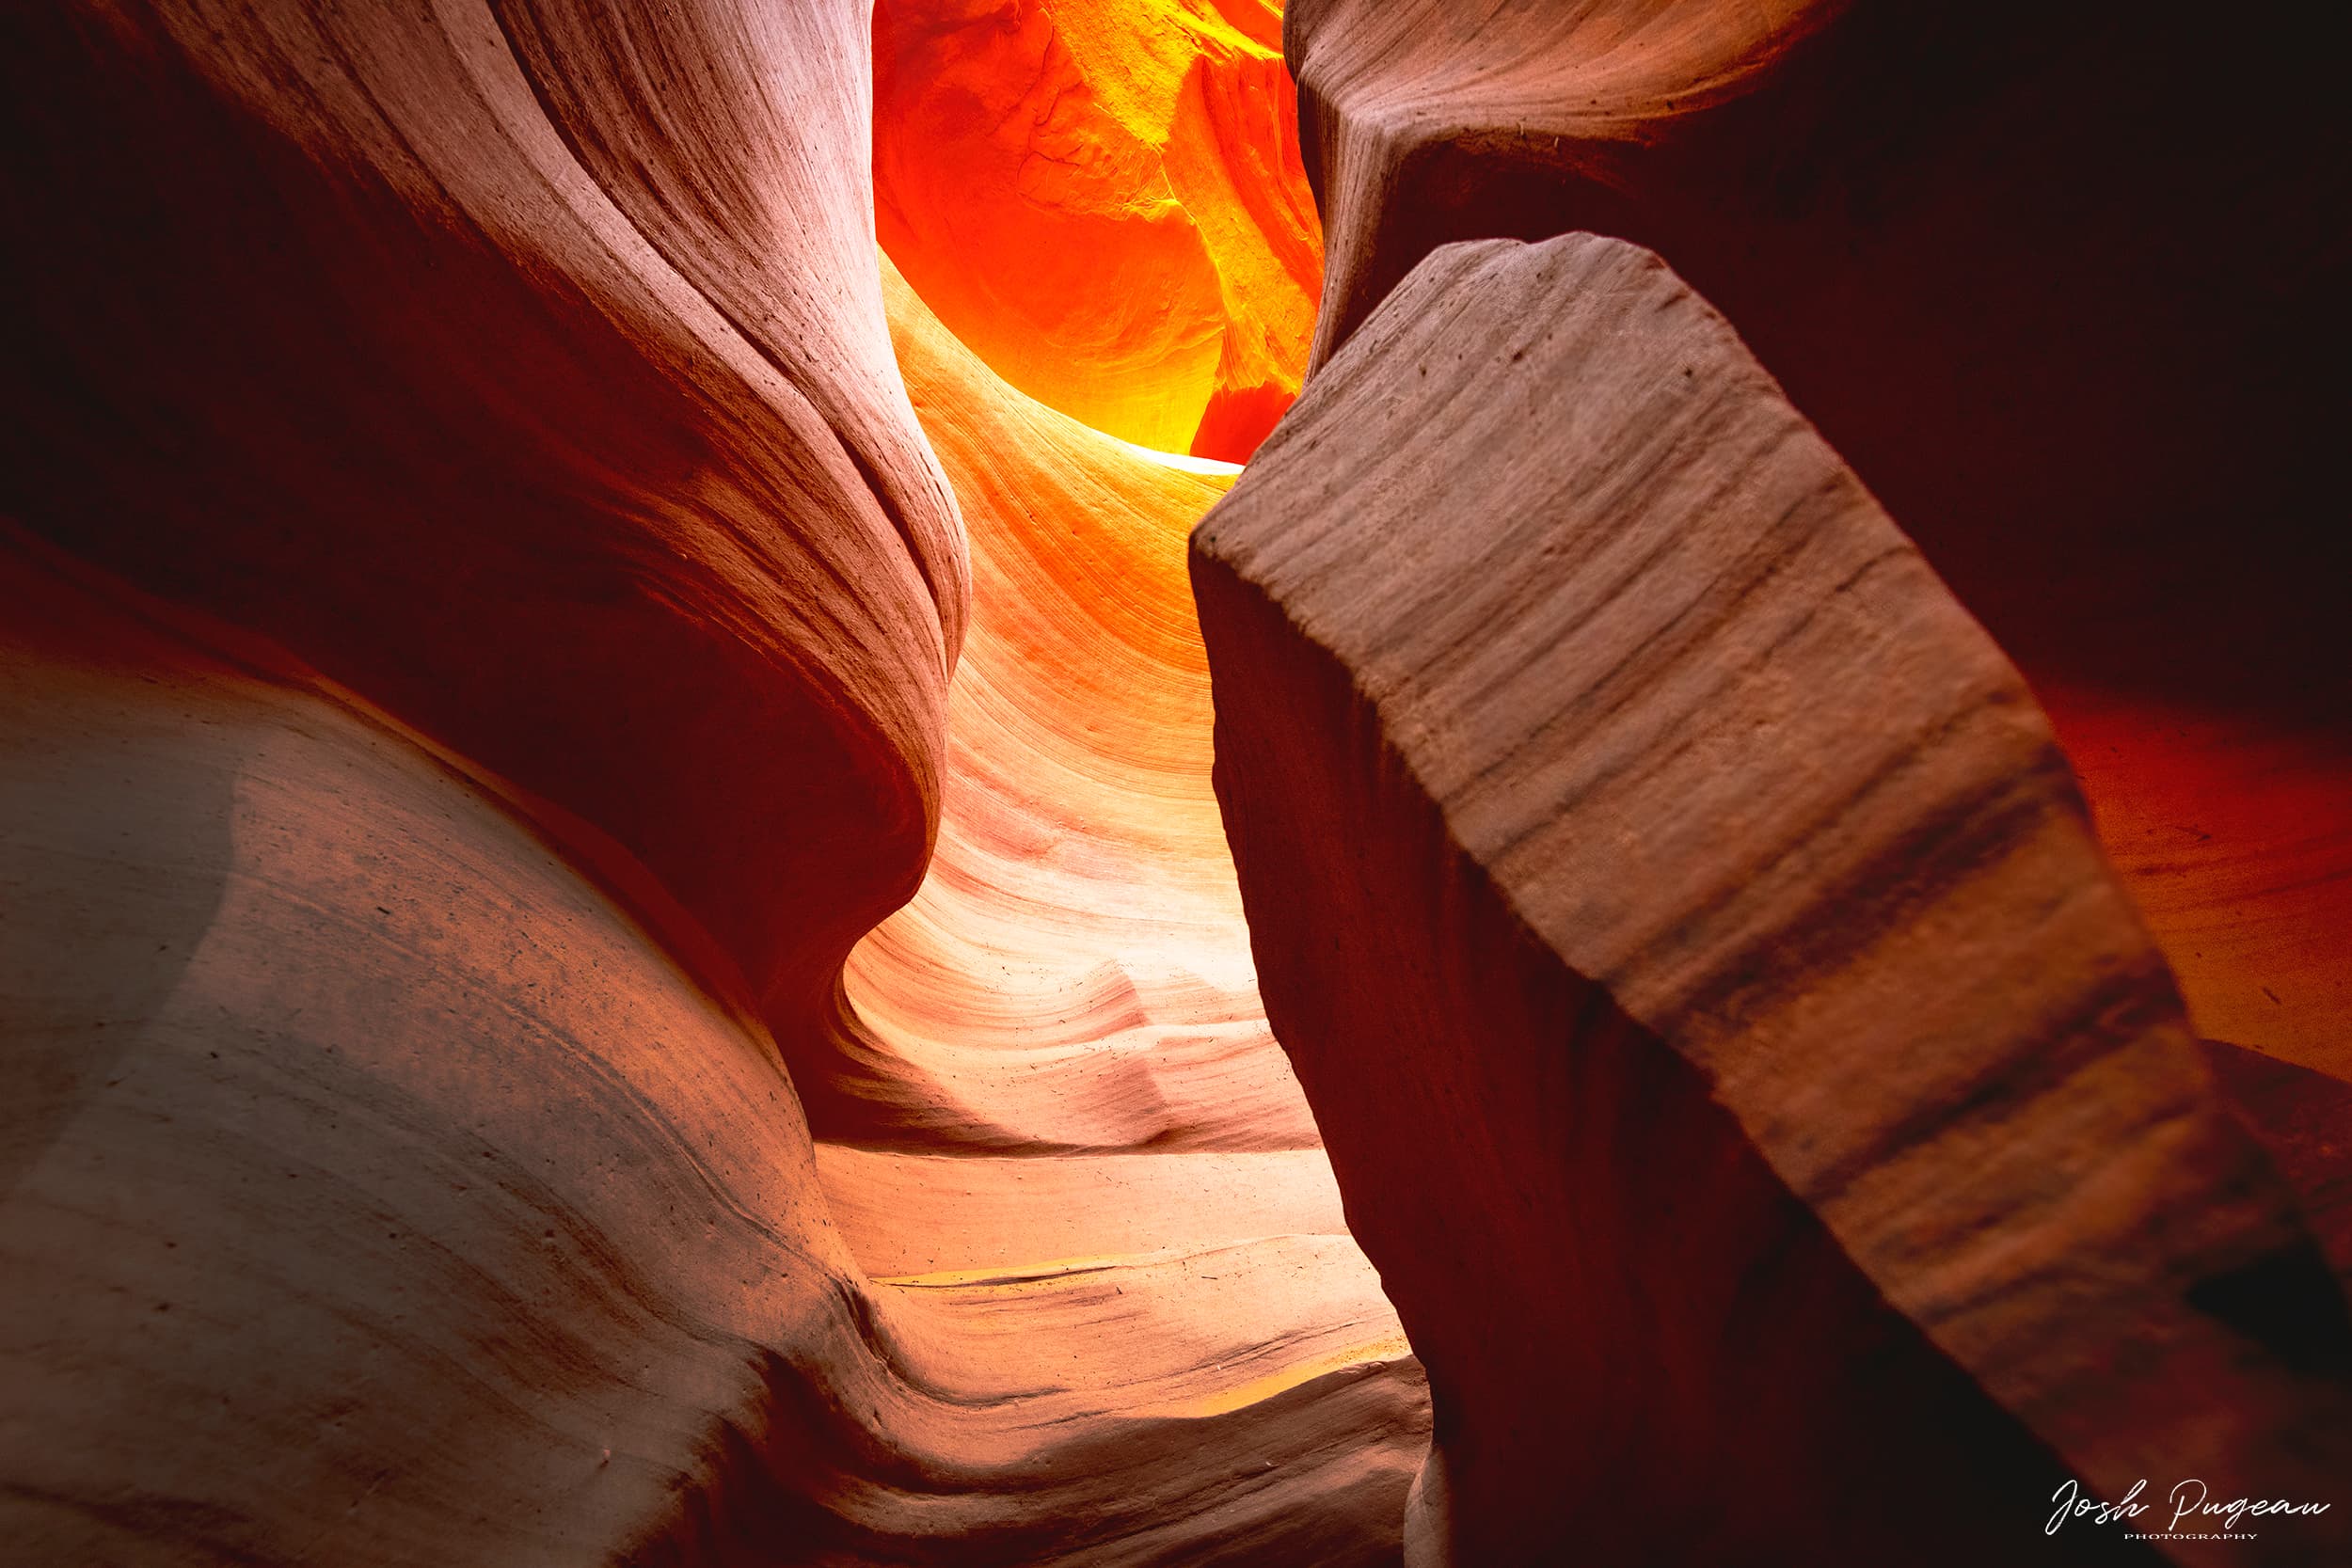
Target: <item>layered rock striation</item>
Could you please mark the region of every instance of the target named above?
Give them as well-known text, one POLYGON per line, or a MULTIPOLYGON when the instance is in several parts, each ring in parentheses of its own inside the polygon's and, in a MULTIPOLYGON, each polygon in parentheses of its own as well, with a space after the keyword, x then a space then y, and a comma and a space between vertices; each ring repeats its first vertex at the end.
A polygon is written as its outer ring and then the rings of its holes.
POLYGON ((1284 12, 1289 60, 1299 80, 1302 148, 1326 224, 1329 258, 1315 356, 1327 359, 1422 256, 1450 241, 1596 231, 1651 248, 1716 305, 2019 666, 2056 726, 2113 857, 2206 1034, 2345 1076, 2352 944, 2352 693, 2341 617, 2326 573, 2338 482, 2329 455, 2346 398, 2322 369, 2352 337, 2341 223, 2346 179, 2324 55, 2286 45, 2296 25, 2286 7, 2256 7, 2225 27, 2185 7, 1794 1, 1759 5, 1296 2, 1284 12))
MULTIPOLYGON (((2325 1495, 2352 1438, 2352 1322, 2294 1198, 2216 1087, 2162 960, 2102 855, 2053 735, 2013 670, 1713 310, 1647 252, 1585 235, 1439 248, 1355 331, 1194 540, 1194 576, 1217 691, 1217 775, 1270 1016, 1316 1109, 1356 1225, 1432 1378, 1437 1440, 1406 1525, 1409 1561, 1954 1560, 2129 1550, 2113 1532, 2044 1539, 2038 1527, 2069 1465, 2106 1497, 2175 1469, 2229 1495, 2325 1495), (1915 1478, 1933 1475, 1959 1493, 1922 1541, 1915 1478)), ((2267 1529, 2246 1560, 2319 1562, 2345 1548, 2337 1520, 2267 1529)), ((2182 1560, 2238 1560, 2230 1544, 2180 1541, 2182 1560)))
POLYGON ((2343 322, 2324 53, 2282 50, 2261 24, 2083 7, 1258 0, 62 0, 0 20, 0 181, 16 258, 0 339, 0 1542, 35 1562, 1327 1565, 1618 1561, 2337 1561, 2347 1550, 2344 990, 2346 698, 2328 579, 2308 564, 2339 399, 2296 390, 2343 322), (2054 1499, 2195 1472, 2217 1490, 2333 1503, 2212 1542, 2048 1523, 2054 1499))
POLYGON ((344 8, 264 4, 30 12, 12 23, 8 205, 34 243, 10 318, 6 509, 25 527, 145 588, 262 635, 546 804, 540 819, 584 854, 612 844, 689 916, 700 964, 795 1049, 807 1042, 843 954, 919 881, 936 819, 947 675, 968 608, 961 528, 893 372, 854 154, 866 134, 861 33, 854 8, 669 8, 631 40, 604 8, 370 6, 344 8), (654 90, 615 61, 695 61, 654 90), (799 79, 753 64, 796 59, 799 79))
POLYGON ((1183 597, 1182 532, 1215 491, 1023 402, 967 356, 936 372, 940 416, 1036 454, 1026 476, 965 458, 956 481, 991 510, 1039 476, 1073 476, 1033 523, 1092 531, 1157 578, 1131 669, 1096 679, 1064 604, 1122 607, 1104 582, 1036 609, 1006 531, 990 532, 993 641, 976 652, 951 751, 949 686, 973 605, 963 522, 898 373, 871 222, 868 22, 861 8, 707 4, 645 11, 563 6, 92 6, 10 16, 5 186, 28 262, 8 320, 4 762, 6 1156, 0 1535, 45 1562, 1384 1562, 1426 1431, 1426 1394, 1371 1269, 1348 1239, 1310 1118, 1257 1007, 1206 777, 1205 679, 1183 597), (1034 985, 931 971, 885 1007, 887 958, 842 977, 850 949, 923 879, 950 789, 946 971, 996 945, 1027 953, 1034 985), (1119 687, 1117 739, 1069 753, 1084 703, 1119 687), (1066 841, 1064 878, 1026 875, 1035 817, 1066 841), (1098 981, 1109 1000, 1073 1028, 1061 998, 1098 981))

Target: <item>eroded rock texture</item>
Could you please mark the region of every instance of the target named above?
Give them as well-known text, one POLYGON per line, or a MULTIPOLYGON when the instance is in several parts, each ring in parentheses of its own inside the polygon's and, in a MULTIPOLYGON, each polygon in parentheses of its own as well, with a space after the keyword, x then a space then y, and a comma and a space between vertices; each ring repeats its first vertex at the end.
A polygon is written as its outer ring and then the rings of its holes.
POLYGON ((13 307, 2 503, 27 527, 139 584, 262 634, 542 801, 570 844, 614 843, 683 908, 706 959, 798 1049, 849 946, 917 884, 936 816, 946 684, 969 594, 954 508, 893 377, 853 152, 866 135, 858 8, 428 7, 263 4, 25 9, 10 20, 8 204, 35 243, 13 307), (628 74, 669 60, 659 92, 628 74))
MULTIPOLYGON (((5 191, 26 264, 7 318, 0 991, 8 1079, 0 1202, 0 1539, 38 1562, 1309 1562, 1392 1561, 1404 1495, 1427 1437, 1426 1398, 1257 1006, 1205 775, 1205 681, 1180 577, 1181 538, 1215 489, 1025 404, 898 300, 948 394, 1004 405, 932 416, 985 516, 1057 474, 1068 491, 1020 524, 1107 540, 1113 577, 1150 556, 1148 599, 1027 545, 1073 590, 982 622, 952 752, 948 688, 971 603, 962 522, 895 365, 870 217, 867 17, 863 7, 280 4, 20 8, 8 19, 5 191), (981 880, 913 914, 914 989, 841 974, 851 945, 916 890, 960 771, 942 877, 981 880), (1140 641, 1098 745, 1086 736, 1089 606, 1140 641), (959 973, 992 944, 1026 955, 1034 984, 959 973), (1025 469, 976 463, 973 438, 1037 445, 1025 469)), ((993 594, 1028 594, 1010 521, 986 538, 993 594)))
MULTIPOLYGON (((2153 1473, 2200 1474, 2219 1491, 2326 1493, 2345 1464, 2352 1333, 2339 1289, 2281 1182, 2216 1091, 2160 957, 2102 857, 2058 747, 2017 674, 1714 312, 1652 256, 1616 241, 1575 237, 1445 247, 1421 264, 1324 368, 1249 471, 1195 534, 1194 577, 1217 685, 1217 774, 1270 1015, 1316 1108, 1356 1224, 1432 1377, 1438 1440, 1407 1531, 1409 1561, 2003 1560, 2117 1546, 2116 1537, 2039 1533, 2064 1465, 2112 1497, 2153 1473), (1906 1477, 1956 1478, 1928 1539, 1906 1477)), ((2347 1548, 2341 1519, 2265 1531, 2246 1559, 2320 1562, 2347 1548)), ((2183 1560, 2237 1560, 2228 1545, 2180 1542, 2183 1560)))
POLYGON ((1333 1353, 1351 1319, 1386 1316, 1375 1289, 1326 1265, 1344 1238, 1298 1238, 1250 1253, 877 1288, 859 1272, 834 1224, 789 1080, 757 1022, 718 1006, 626 913, 515 820, 497 788, 310 675, 208 654, 148 614, 11 551, 6 576, 7 989, 13 1082, 5 1131, 6 1536, 28 1561, 981 1562, 1189 1560, 1240 1548, 1311 1563, 1380 1561, 1423 1424, 1413 1373, 1333 1353))
POLYGON ((1015 6, 958 0, 882 0, 875 6, 875 200, 885 247, 952 331, 1018 388, 1096 429, 1156 450, 1238 460, 1255 447, 1297 391, 1322 266, 1320 235, 1299 157, 1291 87, 1279 53, 1279 8, 1266 0, 1057 0, 1015 6))
POLYGON ((1252 1560, 1392 1554, 1406 1489, 1426 1434, 1422 1386, 1376 1275, 1352 1240, 1306 1102, 1263 1019, 1209 777, 1209 689, 1183 568, 1185 532, 1225 483, 1124 446, 1017 393, 947 334, 891 269, 885 279, 893 330, 914 404, 964 505, 976 588, 974 622, 951 689, 951 740, 939 847, 921 893, 854 952, 843 976, 838 1069, 804 1083, 816 1107, 818 1166, 846 1241, 884 1290, 907 1304, 958 1306, 973 1323, 1050 1288, 1071 1292, 1049 1333, 1030 1335, 1017 1316, 975 1352, 974 1363, 1057 1376, 1085 1366, 1125 1386, 1148 1328, 1184 1344, 1184 1371, 1136 1389, 1152 1407, 1204 1414, 1293 1398, 1322 1444, 1359 1450, 1328 1497, 1257 1463, 1284 1529, 1204 1537, 1252 1560))
POLYGON ((209 655, 16 550, 6 567, 7 996, 11 1075, 5 1206, 7 1537, 28 1562, 612 1560, 775 1493, 753 1476, 719 1474, 746 1431, 808 1450, 900 1395, 817 1194, 806 1134, 771 1048, 667 961, 628 917, 512 819, 498 799, 387 721, 311 681, 209 655))
POLYGON ((874 1054, 868 1081, 844 1089, 885 1103, 847 1115, 844 1135, 921 1120, 925 1135, 1001 1147, 1311 1148, 1315 1127, 1258 1005, 1241 910, 1211 783, 1211 708, 1207 671, 1184 569, 1186 531, 1231 482, 1230 474, 1188 472, 1093 431, 1011 390, 948 334, 895 276, 889 296, 901 361, 919 413, 965 504, 977 592, 974 626, 952 687, 948 794, 935 860, 922 894, 870 938, 848 969, 848 996, 874 1054))
MULTIPOLYGON (((1269 0, 54 0, 0 20, 0 185, 16 262, 0 324, 0 1552, 38 1563, 1314 1565, 2145 1560, 2113 1530, 2041 1533, 2056 1486, 2200 1471, 2219 1490, 2328 1498, 2346 1463, 2343 1084, 2344 734, 2321 574, 2290 575, 2336 418, 2279 371, 2329 325, 2343 258, 2283 214, 2339 208, 2320 53, 2116 7, 1808 5, 1269 0), (1715 296, 2036 682, 2207 1035, 2201 1051, 2017 674, 1712 312, 1647 255, 1610 242, 1431 253, 1451 238, 1579 228, 1645 240, 1715 296), (1184 542, 1229 488, 1194 563, 1216 640, 1216 721, 1184 542)), ((2348 1498, 2335 1512, 2179 1558, 2333 1562, 2348 1498)))
POLYGON ((1326 218, 1330 262, 1316 352, 1327 357, 1422 257, 1448 240, 1591 230, 1630 238, 1661 255, 1724 312, 2026 675, 2066 747, 2109 849, 2207 1033, 2345 1076, 2352 1011, 2352 667, 2327 559, 2341 504, 2332 451, 2348 408, 2341 380, 2324 372, 2352 340, 2342 223, 2348 170, 2326 54, 2297 48, 2291 8, 2256 5, 2223 24, 2195 8, 2112 3, 1699 4, 1297 0, 1285 13, 1308 164, 1326 218))
POLYGON ((2297 1192, 2305 1213, 2341 1279, 2352 1279, 2352 1083, 2223 1042, 2207 1042, 2208 1060, 2217 1082, 2243 1120, 2258 1135, 2280 1171, 2297 1192))

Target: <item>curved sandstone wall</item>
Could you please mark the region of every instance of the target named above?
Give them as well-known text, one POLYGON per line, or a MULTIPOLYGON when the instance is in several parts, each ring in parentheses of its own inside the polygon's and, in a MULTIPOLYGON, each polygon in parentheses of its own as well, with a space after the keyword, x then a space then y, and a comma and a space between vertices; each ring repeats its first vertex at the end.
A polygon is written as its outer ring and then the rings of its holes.
POLYGON ((1208 779, 1206 677, 1182 573, 1183 534, 1219 485, 1031 404, 950 340, 875 254, 866 14, 862 7, 91 7, 11 16, 6 191, 34 245, 8 318, 4 1034, 12 1091, 6 1127, 6 1538, 45 1561, 1075 1562, 1389 1560, 1427 1425, 1425 1386, 1341 1211, 1309 1114, 1259 1008, 1208 779), (931 891, 844 970, 857 941, 914 894, 945 832, 931 891))
POLYGON ((1478 9, 1381 0, 1298 0, 1285 13, 1307 164, 1327 224, 1330 258, 1315 356, 1327 358, 1422 257, 1448 241, 1594 230, 1652 248, 1718 308, 2021 668, 2065 745, 2107 847, 2206 1033, 2344 1076, 2352 945, 2352 693, 2331 580, 2310 566, 2329 554, 2338 480, 2327 454, 2345 400, 2316 368, 2348 337, 2337 213, 2347 192, 2321 57, 2285 45, 2296 27, 2288 8, 2258 5, 2226 27, 2179 6, 1800 0, 1766 5, 1501 4, 1478 9))
POLYGON ((1019 389, 1100 431, 1155 450, 1244 460, 1297 392, 1322 269, 1320 233, 1300 159, 1290 86, 1280 56, 1280 9, 1267 0, 1062 0, 1009 6, 954 0, 883 0, 875 7, 875 199, 883 243, 912 284, 954 333, 1019 389))
POLYGON ((2325 61, 2272 24, 2108 5, 1270 0, 55 0, 0 20, 0 185, 16 261, 0 331, 0 1549, 38 1563, 1313 1565, 2338 1561, 2347 1553, 2346 852, 2344 650, 2320 555, 2340 396, 2305 386, 2342 337, 2342 191, 2325 61), (2049 1513, 2182 1475, 2330 1510, 2162 1542, 2049 1513))

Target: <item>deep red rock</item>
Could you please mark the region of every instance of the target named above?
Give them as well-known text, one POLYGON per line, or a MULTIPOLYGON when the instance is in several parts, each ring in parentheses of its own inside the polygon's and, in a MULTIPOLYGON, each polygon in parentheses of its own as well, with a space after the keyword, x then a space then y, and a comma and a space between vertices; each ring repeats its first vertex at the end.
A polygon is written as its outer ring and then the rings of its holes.
POLYGON ((720 988, 749 999, 798 1050, 850 943, 915 887, 936 816, 946 680, 965 612, 961 529, 889 364, 857 150, 865 144, 863 18, 847 6, 780 13, 725 3, 668 8, 632 23, 565 7, 310 7, 256 4, 15 16, 3 66, 11 127, 0 191, 30 243, 11 309, 0 511, 145 587, 262 634, 549 806, 541 821, 562 837, 578 822, 644 863, 691 920, 664 935, 720 988))

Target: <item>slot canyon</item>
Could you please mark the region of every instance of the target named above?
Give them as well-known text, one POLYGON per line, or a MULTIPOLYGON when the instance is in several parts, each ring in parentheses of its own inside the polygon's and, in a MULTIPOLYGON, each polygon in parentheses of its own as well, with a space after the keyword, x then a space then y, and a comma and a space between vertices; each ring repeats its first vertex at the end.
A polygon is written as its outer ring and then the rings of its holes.
POLYGON ((2352 1563, 2352 649, 2335 454, 2352 420, 2352 144, 2331 54, 2298 7, 1878 0, 20 0, 0 16, 0 192, 10 226, 0 511, 0 1564, 373 1568, 1443 1568, 2352 1563))

